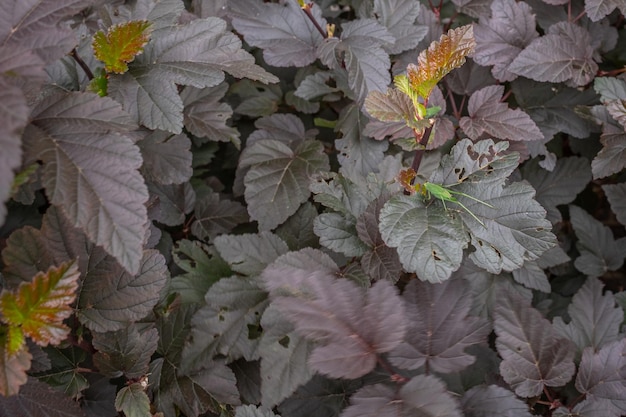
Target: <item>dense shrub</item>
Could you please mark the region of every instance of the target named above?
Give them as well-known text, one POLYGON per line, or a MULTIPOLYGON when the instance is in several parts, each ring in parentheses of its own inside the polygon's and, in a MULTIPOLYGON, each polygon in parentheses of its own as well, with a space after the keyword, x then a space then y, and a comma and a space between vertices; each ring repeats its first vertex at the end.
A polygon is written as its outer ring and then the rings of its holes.
POLYGON ((626 340, 624 336, 626 187, 626 103, 624 2, 604 0, 445 0, 420 3, 416 0, 251 0, 7 1, 0 3, 0 204, 3 291, 0 298, 0 415, 165 417, 211 415, 246 417, 541 416, 617 417, 626 414, 626 340))

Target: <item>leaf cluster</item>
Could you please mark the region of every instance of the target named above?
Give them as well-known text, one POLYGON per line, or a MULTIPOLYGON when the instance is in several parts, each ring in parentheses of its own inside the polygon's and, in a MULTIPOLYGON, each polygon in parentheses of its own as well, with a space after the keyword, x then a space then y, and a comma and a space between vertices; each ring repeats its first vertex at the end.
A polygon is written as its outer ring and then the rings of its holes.
POLYGON ((622 2, 599 0, 444 0, 436 3, 413 0, 141 0, 121 2, 43 0, 0 4, 0 416, 253 417, 459 416, 474 417, 618 417, 626 415, 626 249, 626 29, 622 2))

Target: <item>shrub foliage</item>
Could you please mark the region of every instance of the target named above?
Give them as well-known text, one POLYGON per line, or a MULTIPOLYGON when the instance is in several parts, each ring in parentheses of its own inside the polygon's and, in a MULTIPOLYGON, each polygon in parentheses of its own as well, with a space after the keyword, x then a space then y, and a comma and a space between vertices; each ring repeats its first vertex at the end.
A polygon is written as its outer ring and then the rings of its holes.
POLYGON ((513 417, 544 416, 618 417, 626 414, 625 273, 626 173, 626 6, 620 1, 592 0, 271 0, 135 0, 4 1, 0 5, 0 230, 2 292, 0 300, 0 416, 108 416, 361 417, 422 416, 513 417))

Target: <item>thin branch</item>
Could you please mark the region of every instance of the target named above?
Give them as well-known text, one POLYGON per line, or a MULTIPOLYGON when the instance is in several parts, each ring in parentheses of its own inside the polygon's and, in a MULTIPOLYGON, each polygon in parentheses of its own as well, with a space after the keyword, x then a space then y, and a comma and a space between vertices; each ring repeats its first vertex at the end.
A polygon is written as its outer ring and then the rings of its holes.
POLYGON ((308 3, 301 7, 301 8, 318 31, 325 39, 328 38, 328 33, 322 28, 313 15, 311 11, 311 10, 313 3, 308 3))
MULTIPOLYGON (((423 157, 425 152, 425 148, 427 144, 431 134, 433 128, 433 124, 425 129, 423 134, 419 141, 420 149, 417 149, 414 158, 412 165, 412 169, 417 172, 420 166, 423 157)), ((417 140, 417 134, 416 137, 417 140)))
POLYGON ((82 59, 78 54, 76 48, 74 48, 70 53, 70 55, 78 64, 83 70, 87 76, 89 80, 93 80, 94 76, 92 72, 88 66, 82 59))

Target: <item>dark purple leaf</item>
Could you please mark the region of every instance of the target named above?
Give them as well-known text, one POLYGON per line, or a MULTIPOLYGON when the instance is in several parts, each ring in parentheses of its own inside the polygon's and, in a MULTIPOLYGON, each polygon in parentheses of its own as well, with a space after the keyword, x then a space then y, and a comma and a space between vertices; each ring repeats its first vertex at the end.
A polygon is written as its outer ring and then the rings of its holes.
POLYGON ((578 374, 576 380, 576 387, 580 392, 591 396, 595 398, 606 399, 621 405, 626 405, 626 386, 623 381, 626 381, 626 339, 622 339, 607 344, 598 351, 591 347, 586 348, 583 352, 578 374))
POLYGON ((580 26, 567 22, 560 22, 550 27, 547 34, 534 40, 523 50, 517 56, 509 66, 508 71, 538 81, 545 81, 555 83, 569 81, 574 86, 582 86, 588 84, 596 74, 598 67, 592 58, 594 50, 591 46, 591 38, 588 31, 580 26))
POLYGON ((499 302, 495 309, 494 316, 494 323, 496 335, 496 345, 498 352, 503 359, 500 365, 500 370, 503 378, 514 390, 517 395, 528 398, 539 395, 543 392, 544 387, 559 387, 564 385, 571 379, 575 372, 575 366, 573 362, 574 350, 572 345, 567 339, 557 338, 550 322, 546 319, 524 299, 515 293, 507 291, 500 294, 499 302))
POLYGON ((585 283, 574 296, 568 308, 568 312, 571 319, 567 325, 561 317, 556 317, 553 322, 553 326, 558 333, 572 341, 577 347, 580 354, 586 347, 590 347, 597 351, 605 345, 616 340, 620 337, 620 327, 624 318, 624 313, 620 307, 616 306, 616 300, 611 292, 603 293, 603 285, 598 279, 588 278, 585 283))
POLYGON ((408 320, 407 335, 404 341, 388 354, 391 363, 400 368, 409 369, 417 369, 423 366, 427 369, 441 373, 449 373, 458 372, 475 362, 475 356, 465 352, 469 346, 485 342, 492 328, 487 321, 476 317, 468 316, 472 303, 472 298, 467 296, 469 286, 466 280, 449 280, 440 284, 433 284, 417 280, 413 280, 408 284, 403 293, 408 320))
POLYGON ((483 386, 485 385, 479 385, 470 389, 463 395, 462 402, 462 407, 465 417, 532 417, 527 404, 516 397, 514 393, 502 387, 495 385, 483 386))
POLYGON ((491 3, 491 18, 481 17, 479 24, 474 26, 474 33, 476 41, 476 48, 473 58, 476 63, 485 66, 492 65, 492 73, 497 80, 504 81, 511 81, 518 76, 509 71, 509 66, 522 50, 538 37, 533 10, 524 2, 517 2, 513 0, 496 0, 491 3))
POLYGON ((296 331, 306 337, 318 342, 311 355, 309 362, 311 368, 325 375, 338 378, 358 378, 373 370, 376 365, 378 354, 390 351, 401 342, 405 333, 405 324, 403 306, 395 288, 388 281, 380 281, 366 291, 347 279, 338 279, 330 273, 320 271, 310 272, 282 266, 270 267, 262 273, 262 278, 272 297, 272 305, 277 308, 294 323, 296 331))
POLYGON ((530 141, 544 139, 543 135, 533 120, 523 111, 519 109, 510 109, 507 103, 501 102, 504 92, 504 86, 496 85, 483 88, 473 93, 469 100, 468 107, 469 117, 462 117, 459 121, 460 126, 470 138, 475 140, 484 134, 497 138, 518 141, 530 141))

